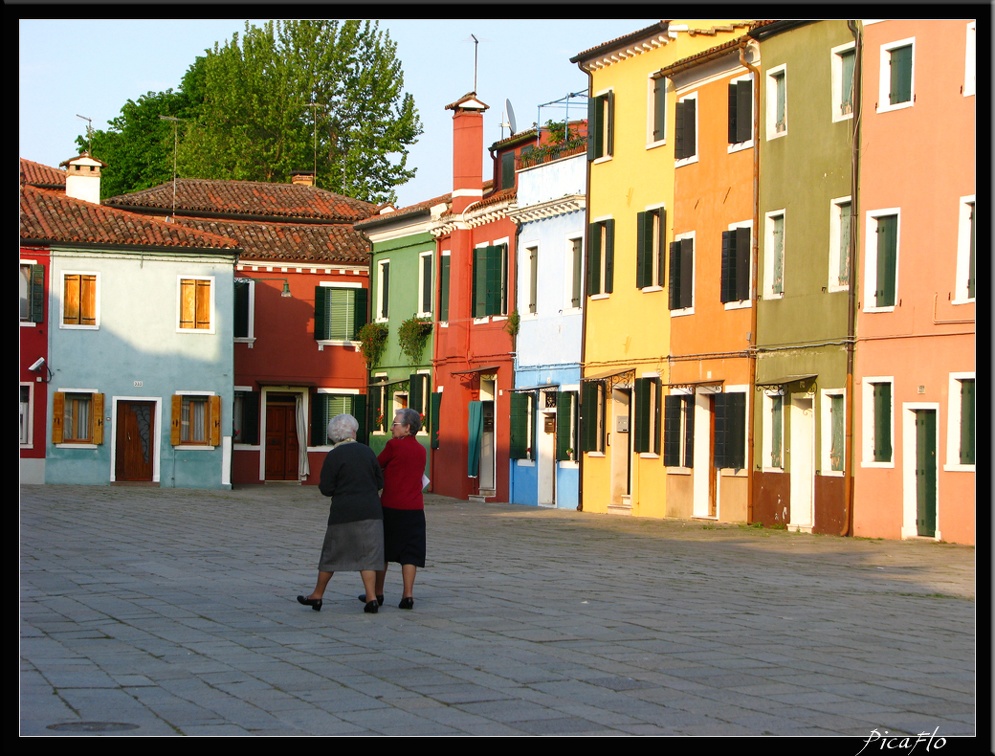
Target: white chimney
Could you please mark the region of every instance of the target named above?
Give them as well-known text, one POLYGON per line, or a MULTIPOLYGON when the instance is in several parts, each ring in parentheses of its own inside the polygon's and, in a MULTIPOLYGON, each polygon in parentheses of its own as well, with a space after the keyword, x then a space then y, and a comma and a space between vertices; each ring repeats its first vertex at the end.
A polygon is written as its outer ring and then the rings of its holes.
POLYGON ((66 183, 66 196, 96 204, 100 204, 100 183, 101 169, 107 165, 93 158, 89 154, 84 152, 76 158, 65 161, 60 165, 66 167, 67 172, 66 183))

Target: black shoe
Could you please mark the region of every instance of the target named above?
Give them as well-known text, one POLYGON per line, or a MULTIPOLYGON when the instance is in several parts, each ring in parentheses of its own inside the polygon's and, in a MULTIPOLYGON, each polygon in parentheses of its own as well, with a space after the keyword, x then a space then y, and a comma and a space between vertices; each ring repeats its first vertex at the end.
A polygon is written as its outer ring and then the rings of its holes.
MULTIPOLYGON (((378 605, 382 606, 384 602, 384 594, 377 594, 376 599, 378 605)), ((367 603, 366 596, 365 594, 361 594, 357 596, 358 600, 364 603, 367 603)))
POLYGON ((413 609, 414 602, 413 597, 405 597, 407 598, 402 598, 398 606, 399 609, 409 610, 413 609))
POLYGON ((297 601, 303 605, 310 606, 315 611, 320 611, 322 607, 323 601, 321 598, 315 599, 309 598, 302 595, 297 595, 297 601))
POLYGON ((379 606, 377 601, 373 600, 366 603, 364 609, 364 613, 378 613, 379 606))

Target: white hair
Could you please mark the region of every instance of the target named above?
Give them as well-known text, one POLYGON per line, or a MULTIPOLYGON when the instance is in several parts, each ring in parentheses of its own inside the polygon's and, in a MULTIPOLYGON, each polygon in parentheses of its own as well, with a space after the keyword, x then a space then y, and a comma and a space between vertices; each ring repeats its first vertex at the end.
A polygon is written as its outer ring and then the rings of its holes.
POLYGON ((358 421, 351 414, 339 414, 331 419, 328 423, 326 431, 329 439, 333 444, 338 443, 348 438, 354 438, 359 427, 358 421))

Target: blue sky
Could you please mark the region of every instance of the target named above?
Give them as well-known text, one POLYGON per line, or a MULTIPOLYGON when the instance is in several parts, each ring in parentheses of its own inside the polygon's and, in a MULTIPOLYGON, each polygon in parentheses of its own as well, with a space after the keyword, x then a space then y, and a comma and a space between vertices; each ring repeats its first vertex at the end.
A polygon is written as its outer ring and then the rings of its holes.
MULTIPOLYGON (((569 59, 577 53, 653 24, 658 19, 380 19, 380 26, 396 41, 405 76, 405 90, 413 95, 425 131, 410 151, 409 164, 417 167, 417 177, 398 189, 399 204, 406 205, 449 192, 452 183, 451 112, 444 107, 474 89, 475 35, 476 39, 476 92, 490 108, 485 115, 485 148, 510 133, 500 128, 506 99, 511 101, 519 130, 530 128, 535 121, 563 117, 563 109, 538 107, 587 89, 587 76, 569 59)), ((222 19, 19 19, 19 156, 53 167, 76 154, 75 136, 85 133, 87 122, 78 116, 92 119, 93 129, 105 129, 127 100, 179 86, 181 78, 196 56, 244 29, 246 18, 222 19)), ((569 115, 581 115, 581 107, 575 103, 569 115)))

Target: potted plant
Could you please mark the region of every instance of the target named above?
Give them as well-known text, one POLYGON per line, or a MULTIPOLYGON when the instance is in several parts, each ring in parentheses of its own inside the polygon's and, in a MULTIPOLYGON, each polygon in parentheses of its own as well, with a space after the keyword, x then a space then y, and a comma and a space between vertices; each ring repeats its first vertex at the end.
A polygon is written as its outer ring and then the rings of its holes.
POLYGON ((401 350, 409 359, 412 364, 419 362, 426 343, 432 331, 432 319, 422 317, 412 316, 401 323, 398 329, 398 337, 401 350))
POLYGON ((370 368, 379 362, 385 348, 388 332, 387 324, 371 322, 363 325, 357 334, 360 341, 360 350, 370 368))

